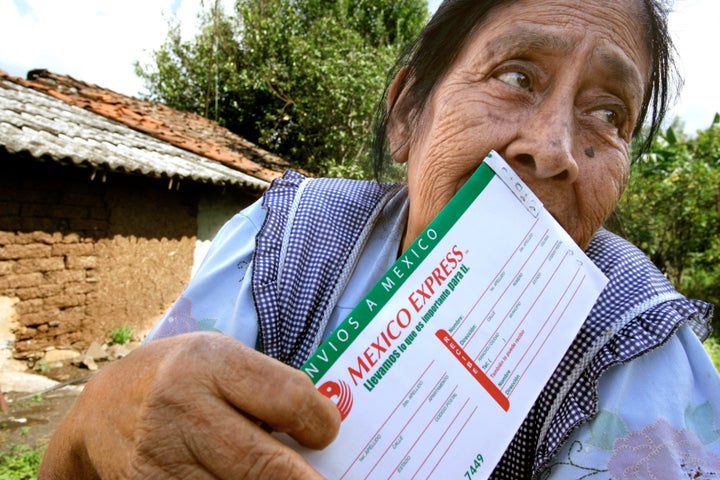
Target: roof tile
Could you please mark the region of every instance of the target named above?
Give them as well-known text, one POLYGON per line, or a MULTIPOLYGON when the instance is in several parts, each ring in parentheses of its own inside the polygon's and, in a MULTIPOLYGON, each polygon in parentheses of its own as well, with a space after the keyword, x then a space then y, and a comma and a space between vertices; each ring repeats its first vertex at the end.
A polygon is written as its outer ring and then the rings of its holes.
MULTIPOLYGON (((162 178, 188 178, 194 181, 221 185, 232 184, 253 191, 263 191, 270 183, 262 178, 280 174, 247 159, 238 159, 237 152, 230 152, 228 161, 222 162, 212 159, 208 153, 199 154, 178 145, 188 144, 197 149, 204 149, 218 157, 229 152, 220 144, 182 137, 182 131, 169 131, 167 136, 175 136, 176 144, 148 134, 119 121, 67 102, 28 86, 31 82, 0 73, 0 148, 11 153, 26 152, 36 158, 88 166, 97 170, 107 169, 162 178)), ((139 119, 157 129, 167 127, 167 123, 134 109, 125 110, 131 118, 139 119)), ((97 108, 106 108, 107 104, 96 104, 97 108)), ((68 99, 68 94, 60 92, 59 96, 68 99)), ((77 90, 63 87, 64 92, 77 90)))
POLYGON ((68 104, 76 106, 118 122, 158 139, 223 164, 229 167, 267 182, 279 177, 285 169, 292 167, 289 163, 277 156, 255 145, 214 122, 198 115, 177 110, 162 104, 127 96, 99 86, 86 83, 65 75, 60 75, 44 70, 31 70, 26 80, 11 76, 0 69, 0 77, 54 97, 68 104))

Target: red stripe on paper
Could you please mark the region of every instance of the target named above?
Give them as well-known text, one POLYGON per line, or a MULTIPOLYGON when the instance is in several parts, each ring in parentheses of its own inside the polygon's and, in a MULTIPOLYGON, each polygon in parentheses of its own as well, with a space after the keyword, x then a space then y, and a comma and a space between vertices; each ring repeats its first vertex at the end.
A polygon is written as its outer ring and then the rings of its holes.
POLYGON ((510 407, 510 401, 464 350, 456 340, 444 329, 439 329, 435 334, 454 356, 483 387, 500 406, 503 410, 508 411, 510 407))

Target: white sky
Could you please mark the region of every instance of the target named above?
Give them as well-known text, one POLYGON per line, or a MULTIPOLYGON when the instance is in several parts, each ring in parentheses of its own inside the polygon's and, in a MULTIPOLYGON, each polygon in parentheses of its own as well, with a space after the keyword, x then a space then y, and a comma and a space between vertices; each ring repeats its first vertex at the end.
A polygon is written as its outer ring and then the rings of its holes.
MULTIPOLYGON (((160 46, 166 36, 168 16, 175 15, 182 21, 183 29, 190 33, 195 25, 196 14, 203 0, 0 0, 0 68, 13 75, 24 77, 29 69, 42 68, 130 95, 136 95, 142 91, 142 82, 134 74, 133 61, 147 62, 150 52, 160 46)), ((685 87, 673 115, 683 119, 688 134, 709 126, 715 113, 720 111, 720 90, 714 83, 720 76, 720 65, 712 46, 713 33, 720 18, 720 0, 675 0, 675 11, 670 18, 671 28, 679 53, 681 66, 685 79, 685 87)), ((430 0, 430 8, 434 10, 441 0, 430 0)), ((228 8, 234 0, 221 0, 228 8)))

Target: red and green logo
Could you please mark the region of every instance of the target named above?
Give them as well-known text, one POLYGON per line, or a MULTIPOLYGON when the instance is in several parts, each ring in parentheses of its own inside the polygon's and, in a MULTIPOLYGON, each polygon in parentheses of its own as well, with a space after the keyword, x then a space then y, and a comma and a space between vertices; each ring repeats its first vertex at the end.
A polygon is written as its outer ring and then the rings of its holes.
POLYGON ((353 404, 353 397, 349 385, 341 380, 339 381, 327 381, 318 387, 318 391, 335 403, 341 415, 341 420, 344 420, 349 414, 353 404))

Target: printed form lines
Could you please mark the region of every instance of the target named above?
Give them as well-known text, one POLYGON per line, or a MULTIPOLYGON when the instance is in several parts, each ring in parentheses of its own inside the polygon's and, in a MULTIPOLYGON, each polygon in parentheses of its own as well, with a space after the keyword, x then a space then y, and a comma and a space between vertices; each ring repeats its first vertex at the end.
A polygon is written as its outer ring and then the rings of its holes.
MULTIPOLYGON (((539 222, 539 218, 533 224, 523 238, 517 245, 512 254, 505 263, 497 272, 493 278, 492 278, 483 292, 464 317, 462 322, 453 331, 460 329, 465 321, 471 314, 477 306, 483 299, 494 283, 495 283, 522 246, 528 239, 532 233, 533 230, 539 222)), ((547 234, 548 230, 547 229, 544 235, 540 237, 542 238, 547 234)), ((480 325, 478 327, 479 330, 480 325)))

